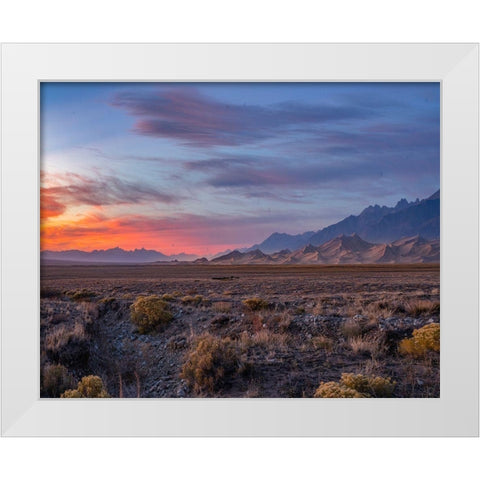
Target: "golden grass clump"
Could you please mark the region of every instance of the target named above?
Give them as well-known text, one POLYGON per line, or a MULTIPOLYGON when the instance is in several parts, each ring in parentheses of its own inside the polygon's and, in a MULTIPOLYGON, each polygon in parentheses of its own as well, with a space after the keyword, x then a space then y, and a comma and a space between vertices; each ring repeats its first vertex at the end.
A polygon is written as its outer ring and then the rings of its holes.
POLYGON ((141 296, 131 305, 130 309, 132 322, 137 326, 139 332, 143 334, 151 332, 169 323, 173 319, 173 314, 170 312, 168 304, 158 296, 141 296))
POLYGON ((100 377, 92 375, 84 377, 78 383, 77 389, 71 390, 66 390, 61 396, 61 398, 109 398, 108 392, 106 390, 100 377))
POLYGON ((243 350, 247 349, 250 347, 261 347, 269 349, 283 349, 287 347, 289 338, 287 334, 283 333, 275 333, 267 329, 263 329, 255 332, 251 335, 245 331, 240 335, 239 344, 243 350))
POLYGON ((194 349, 189 354, 181 372, 181 376, 187 383, 197 394, 210 393, 214 393, 223 387, 228 379, 238 371, 240 365, 240 361, 235 342, 228 338, 222 338, 216 337, 210 334, 205 334, 197 338, 194 349))
POLYGON ((378 376, 371 376, 359 374, 347 373, 342 373, 341 378, 339 382, 322 382, 314 394, 314 398, 358 398, 381 397, 391 397, 393 393, 396 383, 391 381, 391 379, 378 376))
POLYGON ((414 316, 419 316, 423 314, 433 315, 440 313, 440 302, 436 301, 428 300, 417 300, 407 303, 404 308, 407 314, 414 316))
POLYGON ((84 324, 78 321, 71 327, 62 324, 46 336, 45 343, 46 349, 52 352, 56 352, 67 345, 70 342, 79 342, 84 341, 87 337, 84 324))
POLYGON ((214 311, 221 313, 228 313, 232 311, 232 302, 224 301, 215 301, 212 306, 214 311))
POLYGON ((411 338, 402 340, 400 343, 399 348, 400 353, 406 355, 411 355, 417 357, 425 356, 429 351, 440 352, 440 323, 433 323, 424 326, 419 329, 414 330, 411 338))
POLYGON ((172 294, 167 293, 163 294, 161 298, 165 301, 169 302, 175 300, 175 296, 172 294))
POLYGON ((83 289, 75 290, 71 290, 66 292, 66 295, 70 298, 75 301, 87 301, 91 299, 97 295, 97 293, 84 288, 83 289))
POLYGON ((198 294, 194 296, 189 295, 185 296, 181 299, 182 303, 187 304, 193 305, 197 305, 201 304, 204 300, 204 298, 202 295, 198 295, 198 294))
POLYGON ((268 307, 268 302, 261 298, 257 297, 254 297, 243 300, 243 305, 248 309, 252 311, 257 311, 265 309, 269 308, 268 307))

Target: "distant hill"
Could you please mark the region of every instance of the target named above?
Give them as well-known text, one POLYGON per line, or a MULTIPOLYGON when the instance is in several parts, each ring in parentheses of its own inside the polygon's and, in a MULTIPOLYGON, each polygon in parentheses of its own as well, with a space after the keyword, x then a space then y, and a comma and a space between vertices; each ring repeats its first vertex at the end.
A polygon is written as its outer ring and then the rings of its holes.
POLYGON ((259 249, 264 252, 269 253, 276 252, 282 249, 286 249, 295 250, 308 243, 310 239, 316 232, 313 231, 312 231, 297 235, 291 235, 284 233, 273 233, 265 240, 260 244, 256 244, 245 250, 248 251, 259 249))
POLYGON ((89 252, 78 250, 52 251, 46 250, 41 252, 41 263, 48 263, 56 264, 65 263, 148 263, 162 261, 171 261, 175 260, 182 261, 190 261, 198 258, 198 256, 181 253, 176 255, 172 255, 168 256, 160 252, 153 250, 140 249, 130 250, 124 250, 118 247, 105 250, 94 250, 89 252))
POLYGON ((243 252, 236 250, 228 254, 214 258, 208 263, 225 265, 262 264, 338 264, 393 263, 436 263, 440 261, 440 240, 427 240, 419 236, 408 237, 389 243, 376 244, 365 241, 359 235, 355 234, 347 236, 343 234, 317 246, 309 244, 294 251, 284 250, 271 254, 266 254, 258 250, 243 252))
POLYGON ((367 207, 357 216, 351 215, 337 223, 314 232, 307 232, 296 235, 275 232, 262 242, 246 249, 248 251, 258 249, 267 254, 284 249, 294 250, 309 244, 318 246, 341 235, 351 235, 355 233, 366 241, 374 243, 392 242, 399 238, 419 235, 427 239, 440 239, 440 191, 438 191, 426 199, 409 202, 405 199, 401 199, 394 207, 381 206, 377 205, 367 207))

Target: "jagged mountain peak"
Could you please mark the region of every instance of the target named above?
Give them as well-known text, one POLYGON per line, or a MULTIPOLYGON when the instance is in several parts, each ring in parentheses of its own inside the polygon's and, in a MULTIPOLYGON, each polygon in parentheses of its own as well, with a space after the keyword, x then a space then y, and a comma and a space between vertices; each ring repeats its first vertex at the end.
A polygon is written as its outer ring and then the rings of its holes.
POLYGON ((405 198, 401 198, 393 207, 381 206, 377 204, 368 206, 358 216, 350 215, 336 223, 314 232, 306 232, 302 234, 292 235, 276 232, 261 243, 253 246, 246 250, 259 249, 266 253, 270 254, 287 248, 293 251, 310 244, 314 246, 320 245, 343 234, 348 236, 356 233, 363 241, 375 243, 391 242, 403 237, 408 237, 419 235, 426 239, 438 239, 440 235, 440 190, 424 200, 417 199, 410 202, 405 198))

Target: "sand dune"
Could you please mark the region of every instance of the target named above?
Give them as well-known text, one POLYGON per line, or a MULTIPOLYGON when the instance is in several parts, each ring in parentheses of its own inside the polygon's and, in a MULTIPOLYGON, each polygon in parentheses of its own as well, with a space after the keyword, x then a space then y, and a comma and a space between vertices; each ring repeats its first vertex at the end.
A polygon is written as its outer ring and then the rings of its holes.
POLYGON ((341 235, 318 246, 310 244, 292 252, 287 249, 268 255, 257 249, 253 251, 242 253, 236 250, 225 255, 212 259, 211 263, 223 265, 246 264, 349 264, 382 263, 425 263, 440 262, 440 240, 426 240, 419 236, 402 238, 391 243, 377 244, 367 242, 355 233, 351 235, 341 235))

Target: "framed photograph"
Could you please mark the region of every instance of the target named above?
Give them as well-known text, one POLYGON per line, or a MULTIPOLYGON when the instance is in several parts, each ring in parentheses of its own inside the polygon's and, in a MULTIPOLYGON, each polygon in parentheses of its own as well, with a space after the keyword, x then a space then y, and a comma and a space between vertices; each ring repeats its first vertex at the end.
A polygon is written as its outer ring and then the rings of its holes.
POLYGON ((21 436, 478 436, 478 107, 478 44, 5 44, 2 48, 2 435, 21 436))

